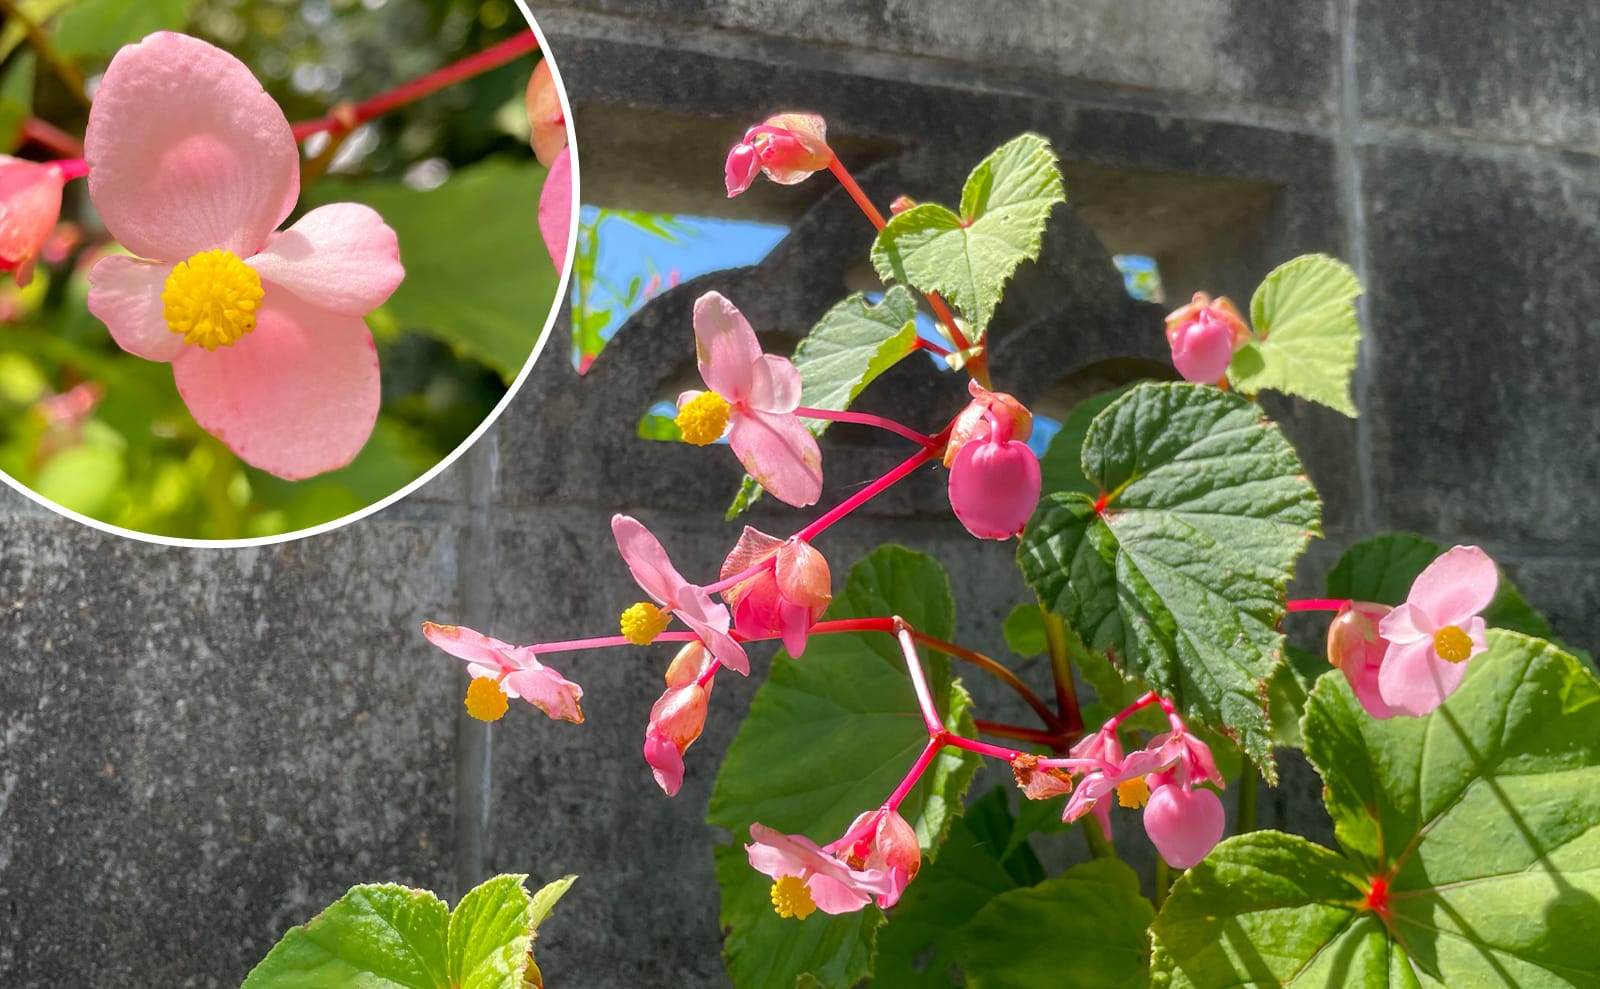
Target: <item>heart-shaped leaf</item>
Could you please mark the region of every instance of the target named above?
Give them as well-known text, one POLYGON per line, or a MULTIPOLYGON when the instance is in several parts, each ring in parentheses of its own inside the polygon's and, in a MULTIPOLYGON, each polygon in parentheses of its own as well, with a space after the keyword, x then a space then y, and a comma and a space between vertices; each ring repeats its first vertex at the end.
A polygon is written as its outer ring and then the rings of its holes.
POLYGON ((1323 255, 1306 255, 1283 264, 1268 275, 1252 298, 1251 315, 1256 338, 1237 351, 1228 370, 1228 379, 1235 388, 1248 395, 1270 389, 1322 404, 1355 419, 1358 414, 1349 392, 1349 381, 1357 363, 1361 333, 1353 300, 1363 292, 1359 281, 1347 264, 1323 255))

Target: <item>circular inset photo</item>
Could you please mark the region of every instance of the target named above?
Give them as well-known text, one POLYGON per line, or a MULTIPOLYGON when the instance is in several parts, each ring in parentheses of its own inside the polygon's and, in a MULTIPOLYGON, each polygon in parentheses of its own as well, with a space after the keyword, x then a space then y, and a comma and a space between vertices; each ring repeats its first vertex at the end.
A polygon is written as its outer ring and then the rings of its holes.
POLYGON ((62 514, 131 536, 213 545, 284 540, 356 519, 409 493, 463 452, 511 398, 541 347, 565 287, 576 199, 565 99, 542 37, 509 0, 202 0, 128 7, 120 0, 86 0, 73 4, 10 4, 0 53, 0 473, 16 489, 62 514))

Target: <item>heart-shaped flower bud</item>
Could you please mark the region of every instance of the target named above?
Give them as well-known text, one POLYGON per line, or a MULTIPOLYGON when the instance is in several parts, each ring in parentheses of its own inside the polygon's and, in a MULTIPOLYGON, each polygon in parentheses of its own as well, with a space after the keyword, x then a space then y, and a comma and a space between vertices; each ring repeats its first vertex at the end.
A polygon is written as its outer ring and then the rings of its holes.
POLYGON ((786 185, 801 182, 815 172, 828 167, 834 156, 826 141, 826 123, 821 117, 809 114, 788 113, 775 116, 746 132, 743 141, 732 149, 725 164, 725 182, 729 198, 746 191, 758 171, 764 172, 772 181, 786 185))
POLYGON ((1224 375, 1235 351, 1251 337, 1250 330, 1230 300, 1223 298, 1213 300, 1204 293, 1196 293, 1191 303, 1170 314, 1166 320, 1166 332, 1176 368, 1187 381, 1203 383, 1216 383, 1224 375))
POLYGON ((61 166, 47 163, 43 164, 0 155, 0 271, 12 271, 19 287, 30 283, 35 261, 58 221, 66 176, 61 166))
POLYGON ((809 627, 822 617, 831 601, 831 574, 825 558, 808 542, 792 539, 784 541, 746 526, 738 542, 721 567, 721 578, 727 579, 770 560, 772 565, 723 591, 721 596, 732 608, 735 627, 746 636, 780 635, 791 655, 797 657, 804 653, 809 627))
POLYGON ((1225 828, 1225 813, 1218 795, 1207 788, 1191 788, 1172 782, 1163 782, 1155 788, 1146 804, 1143 816, 1144 827, 1150 839, 1165 860, 1172 866, 1186 869, 1200 862, 1222 838, 1225 828))
POLYGON ((1366 711, 1375 719, 1387 719, 1398 713, 1384 701, 1379 690, 1379 673, 1390 643, 1379 634, 1379 621, 1393 609, 1386 605, 1353 601, 1346 605, 1329 625, 1327 640, 1327 654, 1330 664, 1341 671, 1349 682, 1358 700, 1366 711))

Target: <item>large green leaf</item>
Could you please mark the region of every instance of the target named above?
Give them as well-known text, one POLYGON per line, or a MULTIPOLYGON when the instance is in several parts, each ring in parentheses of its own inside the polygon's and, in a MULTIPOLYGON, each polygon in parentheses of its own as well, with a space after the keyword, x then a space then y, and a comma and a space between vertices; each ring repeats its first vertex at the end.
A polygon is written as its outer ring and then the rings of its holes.
POLYGON ((152 32, 183 29, 197 0, 77 0, 61 14, 54 31, 53 44, 57 52, 65 58, 74 59, 111 55, 123 45, 137 42, 152 32))
POLYGON ((1062 421, 1061 427, 1040 457, 1041 489, 1044 493, 1077 492, 1092 496, 1099 494, 1096 485, 1084 476, 1082 462, 1083 445, 1091 423, 1104 409, 1134 386, 1130 384, 1093 395, 1077 403, 1062 421))
MULTIPOLYGON (((827 312, 795 350, 793 361, 802 378, 802 406, 844 411, 868 384, 913 350, 917 339, 915 322, 916 304, 909 291, 902 286, 893 286, 881 302, 871 305, 860 292, 838 303, 827 312)), ((827 420, 810 424, 818 435, 827 427, 827 420)))
POLYGON ((973 343, 981 339, 1003 294, 1003 286, 1020 263, 1037 257, 1049 212, 1066 198, 1061 176, 1048 141, 1035 134, 1024 134, 991 153, 970 175, 963 189, 960 216, 937 204, 920 204, 890 219, 873 244, 872 259, 881 277, 945 296, 967 318, 973 343))
MULTIPOLYGON (((886 633, 814 636, 799 662, 780 651, 720 769, 711 800, 709 819, 744 839, 753 821, 825 843, 843 832, 857 815, 882 805, 928 741, 897 641, 886 633)), ((770 880, 749 867, 739 843, 717 850, 718 876, 723 889, 722 923, 727 933, 725 952, 733 979, 742 988, 790 985, 807 972, 824 986, 849 986, 870 973, 874 933, 883 915, 875 908, 834 918, 818 912, 803 921, 779 919, 769 901, 770 880)), ((886 545, 856 564, 825 618, 901 616, 920 631, 945 639, 954 632, 954 607, 945 573, 933 558, 899 547, 886 545)), ((900 808, 930 855, 940 844, 977 765, 975 757, 946 749, 900 808)), ((945 656, 924 657, 930 688, 949 728, 971 735, 970 699, 951 675, 945 656)))
POLYGON ((535 902, 524 889, 525 875, 501 875, 468 892, 452 915, 441 900, 426 891, 394 885, 365 885, 355 887, 307 924, 291 929, 248 976, 242 989, 431 989, 522 989, 531 958, 529 951, 534 929, 571 882, 572 876, 544 888, 535 902))
POLYGON ((1236 353, 1228 370, 1229 381, 1246 395, 1270 389, 1320 403, 1353 418, 1358 414, 1349 392, 1349 382, 1357 362, 1361 333, 1353 302, 1363 289, 1348 265, 1324 255, 1308 255, 1291 260, 1270 273, 1252 297, 1251 312, 1255 338, 1236 353))
POLYGON ((1092 424, 1083 449, 1083 473, 1104 494, 1104 503, 1080 493, 1059 494, 1042 501, 1018 547, 1021 572, 1042 603, 1075 629, 1090 649, 1110 654, 1124 669, 1175 700, 1190 718, 1230 735, 1271 781, 1275 779, 1265 689, 1281 659, 1282 635, 1277 629, 1296 558, 1319 526, 1320 502, 1291 446, 1252 402, 1208 386, 1169 383, 1141 385, 1112 404, 1092 424))
POLYGON ((407 277, 385 305, 402 327, 425 332, 495 369, 507 383, 518 374, 530 356, 556 299, 557 275, 537 233, 536 214, 546 170, 534 160, 493 160, 462 167, 437 189, 421 191, 393 182, 324 180, 307 193, 308 205, 340 201, 357 201, 375 208, 396 232, 407 277))
POLYGON ((1260 831, 1228 840, 1180 880, 1154 926, 1156 985, 1177 987, 1268 986, 1575 987, 1600 985, 1600 956, 1592 941, 1600 921, 1600 759, 1600 683, 1572 657, 1541 641, 1509 631, 1491 630, 1489 651, 1473 660, 1461 688, 1428 717, 1376 720, 1366 715, 1342 677, 1324 676, 1315 687, 1303 725, 1308 756, 1324 779, 1324 792, 1342 854, 1291 836, 1260 831))

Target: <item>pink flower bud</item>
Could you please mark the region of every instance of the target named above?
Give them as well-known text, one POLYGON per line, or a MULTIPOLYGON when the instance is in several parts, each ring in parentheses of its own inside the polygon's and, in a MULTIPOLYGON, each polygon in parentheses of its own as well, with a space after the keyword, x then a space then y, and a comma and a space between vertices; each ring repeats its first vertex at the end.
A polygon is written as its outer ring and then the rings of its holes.
POLYGON ((550 62, 547 58, 541 60, 535 68, 530 78, 526 96, 526 108, 531 131, 531 144, 538 160, 548 168, 552 165, 556 157, 568 144, 565 116, 561 105, 559 92, 551 72, 550 62))
POLYGON ((840 841, 826 848, 852 870, 882 872, 889 880, 890 888, 876 897, 877 904, 885 909, 897 902, 906 885, 915 877, 921 866, 922 852, 915 831, 901 815, 885 806, 857 817, 840 841))
POLYGON ((951 468, 961 448, 969 441, 989 434, 992 420, 1008 427, 1010 432, 1007 438, 1025 442, 1032 434, 1032 416, 1028 409, 1010 394, 987 391, 975 381, 969 380, 968 388, 973 400, 959 413, 952 425, 943 458, 944 467, 951 468))
POLYGON ((807 542, 778 539, 747 526, 720 570, 724 580, 770 559, 772 566, 725 590, 721 596, 732 608, 735 627, 746 636, 779 634, 792 657, 803 654, 809 629, 823 614, 831 602, 831 573, 824 557, 807 542))
POLYGON ((19 287, 30 283, 35 260, 58 222, 65 177, 63 170, 56 164, 43 164, 0 155, 0 271, 13 271, 19 287))
POLYGON ((1224 375, 1235 351, 1251 337, 1250 331, 1229 299, 1221 298, 1213 301, 1204 293, 1196 293, 1190 304, 1171 313, 1166 320, 1166 332, 1176 368, 1187 381, 1213 384, 1224 375))
POLYGON ((700 735, 707 715, 708 690, 691 682, 688 686, 667 689, 653 707, 647 728, 643 752, 658 784, 668 796, 674 796, 681 786, 683 770, 683 755, 700 735))
POLYGON ((769 179, 780 184, 797 184, 817 171, 828 167, 834 155, 826 143, 826 125, 822 118, 814 114, 779 114, 746 132, 743 142, 732 149, 725 164, 725 181, 729 198, 736 196, 748 188, 758 170, 765 172, 769 179))
MULTIPOLYGON (((698 680, 705 672, 714 658, 708 648, 701 641, 692 641, 682 647, 671 662, 665 674, 665 681, 669 687, 683 687, 698 680)), ((710 681, 706 685, 709 692, 710 681)))
POLYGON ((1389 606, 1365 602, 1352 602, 1343 608, 1329 626, 1327 641, 1327 653, 1330 664, 1344 673, 1362 707, 1375 719, 1387 719, 1398 713, 1384 701, 1379 691, 1379 674, 1389 643, 1379 633, 1379 621, 1392 610, 1389 606))
POLYGON ((684 766, 682 754, 671 742, 659 734, 647 732, 643 749, 644 757, 651 768, 654 779, 667 796, 672 797, 681 789, 684 766))
POLYGON ((1027 445, 1012 437, 1019 428, 1024 437, 1031 429, 1031 415, 1009 395, 986 392, 974 383, 972 389, 975 399, 959 417, 952 431, 952 444, 956 443, 956 432, 966 425, 961 421, 974 406, 982 405, 983 422, 972 422, 968 437, 962 441, 950 467, 948 491, 952 508, 963 525, 976 537, 1003 540, 1020 533, 1037 505, 1042 484, 1039 462, 1027 445))
POLYGON ((898 215, 918 205, 916 201, 910 197, 905 195, 900 195, 893 200, 890 205, 890 209, 891 215, 898 215))
POLYGON ((1225 829, 1225 813, 1219 798, 1213 791, 1203 788, 1191 788, 1172 782, 1163 782, 1155 787, 1144 809, 1143 822, 1149 838, 1166 861, 1176 868, 1189 868, 1202 860, 1220 840, 1225 829))

